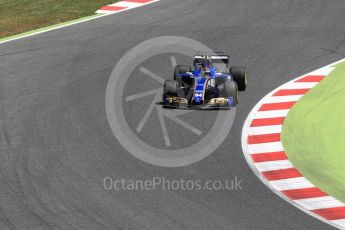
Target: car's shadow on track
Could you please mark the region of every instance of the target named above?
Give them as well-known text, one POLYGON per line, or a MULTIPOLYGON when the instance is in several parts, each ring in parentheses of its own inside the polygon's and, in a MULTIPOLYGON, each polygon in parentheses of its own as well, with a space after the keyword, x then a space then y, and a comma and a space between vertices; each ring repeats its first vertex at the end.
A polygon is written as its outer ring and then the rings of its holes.
POLYGON ((157 102, 156 105, 158 105, 162 106, 163 109, 180 110, 199 110, 210 111, 221 110, 228 111, 232 109, 231 107, 226 107, 202 106, 190 106, 172 105, 167 105, 162 102, 157 102))

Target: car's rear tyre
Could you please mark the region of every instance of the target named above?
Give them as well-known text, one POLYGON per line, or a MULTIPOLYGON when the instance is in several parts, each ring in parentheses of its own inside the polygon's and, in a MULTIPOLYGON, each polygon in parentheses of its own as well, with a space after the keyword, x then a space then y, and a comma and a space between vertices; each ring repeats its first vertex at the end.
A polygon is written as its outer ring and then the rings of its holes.
POLYGON ((230 70, 230 74, 232 75, 234 80, 237 84, 238 86, 238 90, 240 91, 244 91, 246 90, 247 82, 247 72, 245 67, 232 67, 230 70))
POLYGON ((233 101, 228 105, 232 106, 236 106, 238 103, 238 87, 236 82, 234 81, 225 81, 223 85, 218 86, 219 94, 220 97, 223 97, 233 101))
POLYGON ((181 74, 185 74, 192 71, 192 67, 187 65, 178 65, 175 67, 174 74, 174 80, 175 80, 181 83, 182 86, 191 86, 193 83, 194 79, 189 77, 183 77, 178 75, 181 74))

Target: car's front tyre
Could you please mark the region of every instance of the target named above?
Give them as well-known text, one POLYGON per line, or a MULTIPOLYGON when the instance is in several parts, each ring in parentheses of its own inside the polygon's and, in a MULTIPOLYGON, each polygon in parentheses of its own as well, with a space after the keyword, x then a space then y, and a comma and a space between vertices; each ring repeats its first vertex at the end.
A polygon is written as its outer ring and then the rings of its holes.
POLYGON ((238 103, 238 87, 236 82, 234 81, 225 81, 223 85, 218 86, 219 94, 219 96, 225 98, 229 100, 229 106, 236 106, 238 103))

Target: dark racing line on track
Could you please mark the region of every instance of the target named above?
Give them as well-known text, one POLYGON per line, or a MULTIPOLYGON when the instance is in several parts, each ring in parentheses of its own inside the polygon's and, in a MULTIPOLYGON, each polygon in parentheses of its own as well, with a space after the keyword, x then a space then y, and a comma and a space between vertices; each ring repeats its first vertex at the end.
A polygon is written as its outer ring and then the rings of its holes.
MULTIPOLYGON (((246 164, 241 147, 241 129, 246 116, 259 99, 278 86, 295 77, 341 58, 338 53, 344 53, 344 5, 342 1, 258 1, 254 0, 238 1, 219 0, 215 1, 197 0, 180 1, 174 0, 161 0, 160 2, 130 11, 0 45, 1 122, 3 126, 0 139, 1 168, 0 181, 0 229, 195 229, 331 229, 333 228, 303 213, 275 195, 259 181, 246 164), (216 50, 220 49, 230 54, 232 65, 245 65, 248 70, 249 82, 247 92, 240 95, 235 122, 230 133, 214 154, 195 164, 179 168, 165 168, 149 165, 129 155, 115 138, 109 127, 104 106, 104 98, 107 82, 115 65, 128 50, 147 39, 166 35, 183 36, 197 40, 216 50), (173 179, 182 178, 196 180, 224 180, 235 177, 241 178, 243 189, 238 191, 161 191, 106 191, 102 184, 105 177, 145 180, 157 176, 173 179)), ((162 141, 155 125, 148 125, 153 143, 159 145, 162 141)), ((171 67, 160 66, 164 73, 172 72, 171 67)), ((196 111, 195 120, 203 121, 202 115, 196 111)), ((129 119, 136 121, 139 115, 133 114, 129 119)), ((156 69, 155 64, 147 64, 147 68, 156 69)), ((133 88, 142 87, 138 82, 133 88)))

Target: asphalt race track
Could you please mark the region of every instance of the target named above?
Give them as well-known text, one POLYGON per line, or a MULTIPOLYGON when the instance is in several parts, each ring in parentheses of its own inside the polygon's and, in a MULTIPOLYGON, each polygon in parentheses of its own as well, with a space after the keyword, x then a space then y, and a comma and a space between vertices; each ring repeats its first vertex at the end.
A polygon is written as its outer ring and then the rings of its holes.
MULTIPOLYGON (((253 106, 268 92, 291 79, 342 58, 345 53, 345 5, 343 1, 285 1, 251 0, 240 1, 218 0, 214 1, 198 0, 179 1, 175 0, 162 0, 156 3, 133 10, 16 41, 0 45, 0 114, 1 119, 0 154, 0 229, 23 229, 27 230, 54 229, 112 229, 237 229, 273 230, 280 229, 334 229, 329 226, 307 215, 275 195, 256 178, 245 161, 241 147, 241 131, 244 120, 253 106), (105 109, 105 93, 108 80, 115 65, 125 53, 141 42, 160 36, 182 36, 194 39, 215 50, 221 50, 230 53, 233 65, 244 65, 248 67, 249 82, 248 91, 241 94, 234 125, 223 143, 212 155, 195 164, 178 168, 166 168, 154 166, 141 161, 129 154, 115 138, 108 124, 105 109), (116 191, 103 189, 103 177, 143 180, 155 177, 163 177, 171 180, 181 178, 199 180, 225 180, 237 177, 242 180, 242 191, 116 191)), ((146 68, 167 78, 172 77, 172 68, 170 62, 148 60, 146 68)), ((149 143, 163 148, 160 126, 151 124, 142 131, 152 133, 149 143)), ((131 114, 130 121, 137 124, 142 114, 126 111, 131 114)), ((195 120, 205 120, 203 111, 191 113, 195 120)), ((140 90, 142 82, 133 80, 129 88, 140 90)), ((177 133, 170 133, 173 142, 180 129, 173 129, 177 133)))

